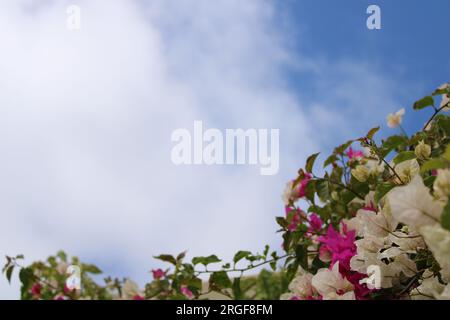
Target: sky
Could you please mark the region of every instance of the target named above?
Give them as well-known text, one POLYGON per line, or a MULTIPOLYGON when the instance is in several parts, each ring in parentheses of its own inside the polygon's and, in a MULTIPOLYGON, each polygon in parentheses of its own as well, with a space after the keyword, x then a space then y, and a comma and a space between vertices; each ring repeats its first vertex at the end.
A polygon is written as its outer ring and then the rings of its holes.
MULTIPOLYGON (((161 253, 176 254, 187 249, 189 257, 214 254, 229 260, 237 250, 261 251, 266 243, 277 249, 281 243, 274 217, 283 214, 282 191, 311 153, 322 152, 322 159, 335 145, 364 134, 372 127, 382 125, 381 136, 397 132, 385 126, 386 115, 403 107, 407 109, 403 127, 411 134, 425 123, 427 112, 415 113, 411 110, 412 103, 449 80, 450 68, 447 18, 450 2, 443 0, 426 1, 300 0, 275 1, 269 0, 157 0, 141 1, 71 0, 19 0, 0 2, 0 233, 0 256, 24 253, 27 262, 42 259, 62 249, 84 261, 99 265, 105 274, 122 277, 129 276, 140 284, 150 280, 149 269, 165 266, 152 257, 161 253), (261 176, 256 166, 175 166, 171 160, 171 133, 178 128, 192 129, 194 120, 201 120, 207 128, 280 128, 280 171, 274 176, 261 176), (81 30, 70 30, 66 27, 67 7, 72 4, 81 7, 81 30), (381 30, 368 30, 366 9, 371 3, 381 7, 381 30)), ((19 285, 16 278, 10 286, 2 277, 0 281, 0 298, 17 298, 19 285)))

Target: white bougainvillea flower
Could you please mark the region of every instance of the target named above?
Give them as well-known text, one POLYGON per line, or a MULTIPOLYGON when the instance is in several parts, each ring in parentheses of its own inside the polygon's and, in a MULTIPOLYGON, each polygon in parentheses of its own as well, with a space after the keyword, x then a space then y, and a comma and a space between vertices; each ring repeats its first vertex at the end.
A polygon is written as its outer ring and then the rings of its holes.
POLYGON ((356 179, 360 182, 366 182, 370 175, 370 172, 368 168, 364 165, 359 165, 355 167, 357 168, 352 169, 351 172, 351 173, 355 179, 356 179))
POLYGON ((383 288, 391 288, 393 285, 393 281, 397 275, 397 271, 389 265, 387 265, 379 259, 379 253, 373 253, 366 251, 358 249, 358 254, 353 257, 350 262, 351 270, 356 271, 363 274, 368 274, 368 269, 372 266, 378 266, 380 271, 381 278, 380 285, 383 288))
POLYGON ((284 294, 279 298, 282 300, 306 300, 311 298, 317 295, 316 291, 312 285, 312 281, 313 275, 302 270, 301 270, 297 276, 293 279, 289 285, 289 292, 284 294))
POLYGON ((424 141, 420 141, 417 146, 416 146, 414 151, 417 158, 422 159, 420 160, 425 160, 429 158, 431 154, 431 146, 427 144, 424 143, 424 141))
POLYGON ((352 169, 351 172, 354 177, 360 182, 366 182, 369 177, 372 176, 376 176, 380 174, 384 171, 384 163, 379 163, 378 161, 374 160, 367 160, 364 164, 356 166, 356 168, 352 169))
MULTIPOLYGON (((442 95, 441 105, 440 103, 440 108, 442 108, 450 102, 450 98, 445 94, 442 95)), ((448 85, 450 84, 446 83, 439 87, 439 90, 447 89, 450 86, 448 85)), ((450 111, 450 107, 446 107, 442 110, 445 112, 450 111)))
POLYGON ((448 169, 438 169, 437 172, 437 176, 434 182, 433 187, 434 193, 436 197, 445 202, 447 202, 448 198, 450 195, 450 170, 448 169))
POLYGON ((429 189, 424 184, 420 175, 416 175, 410 183, 404 186, 399 186, 394 188, 387 194, 387 198, 392 216, 395 220, 411 227, 415 228, 427 225, 434 225, 440 222, 440 218, 443 208, 443 204, 435 199, 429 192, 429 189))
MULTIPOLYGON (((412 290, 410 295, 412 299, 417 300, 431 300, 438 299, 442 297, 446 286, 440 283, 437 277, 434 277, 432 271, 426 270, 422 276, 422 279, 419 286, 413 290, 412 290)), ((450 295, 449 297, 446 299, 450 299, 450 295)))
POLYGON ((419 234, 415 233, 405 233, 400 231, 396 231, 389 234, 388 238, 389 244, 395 244, 400 249, 404 252, 411 253, 416 253, 418 249, 427 248, 423 239, 419 234))
POLYGON ((382 238, 386 237, 391 232, 395 230, 397 223, 393 221, 390 215, 384 210, 377 212, 371 210, 361 209, 357 211, 356 216, 348 221, 348 225, 349 229, 356 230, 358 236, 362 237, 366 237, 370 236, 382 238))
POLYGON ((410 277, 414 276, 417 272, 417 268, 415 262, 409 258, 406 252, 397 247, 392 247, 386 250, 385 250, 378 255, 379 260, 387 259, 390 260, 388 267, 394 274, 398 275, 402 273, 407 276, 410 277))
POLYGON ((424 226, 420 228, 420 232, 422 235, 428 247, 433 254, 436 260, 439 264, 441 268, 441 273, 447 281, 450 281, 450 231, 443 228, 439 225, 433 225, 429 226, 424 226))
POLYGON ((420 170, 420 166, 416 159, 410 159, 412 160, 407 160, 400 163, 394 166, 395 171, 399 177, 395 176, 395 183, 399 184, 402 183, 409 183, 415 176, 419 174, 420 170))
POLYGON ((403 108, 398 111, 395 114, 391 113, 387 116, 387 123, 388 127, 392 128, 396 128, 397 127, 401 124, 402 120, 402 116, 403 117, 405 113, 405 109, 403 108))
POLYGON ((355 300, 354 286, 345 278, 340 274, 339 269, 339 262, 336 262, 333 266, 331 270, 326 268, 321 269, 313 276, 312 281, 312 285, 323 298, 325 300, 355 300))
POLYGON ((139 288, 137 284, 131 280, 127 279, 124 283, 122 287, 122 294, 121 298, 123 299, 130 300, 137 300, 143 297, 143 293, 139 290, 139 288))
POLYGON ((286 186, 283 192, 282 197, 283 201, 285 205, 288 205, 290 201, 294 196, 295 190, 294 192, 293 187, 294 181, 289 181, 286 185, 286 186))

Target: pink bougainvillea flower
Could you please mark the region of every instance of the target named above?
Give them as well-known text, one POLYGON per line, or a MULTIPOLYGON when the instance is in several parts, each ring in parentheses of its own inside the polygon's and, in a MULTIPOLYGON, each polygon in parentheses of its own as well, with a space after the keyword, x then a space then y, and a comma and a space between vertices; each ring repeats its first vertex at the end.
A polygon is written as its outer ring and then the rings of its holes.
POLYGON ((185 297, 189 298, 189 299, 193 297, 193 294, 191 290, 186 286, 181 286, 180 290, 181 292, 185 297))
POLYGON ((322 254, 327 253, 331 258, 331 264, 334 265, 334 263, 339 262, 341 267, 346 270, 350 270, 350 259, 356 254, 356 250, 355 239, 356 233, 354 230, 348 231, 346 226, 347 225, 343 224, 343 233, 334 230, 332 226, 330 225, 327 230, 326 234, 317 238, 317 241, 322 244, 320 249, 322 254))
POLYGON ((35 283, 32 287, 31 289, 31 293, 34 297, 38 298, 39 296, 40 298, 41 292, 42 287, 40 283, 35 283))
POLYGON ((365 299, 368 293, 373 292, 364 284, 360 284, 359 281, 367 276, 365 275, 351 270, 350 265, 350 261, 353 256, 356 255, 357 248, 355 242, 356 232, 353 230, 349 230, 343 222, 342 225, 341 232, 335 231, 331 225, 327 228, 327 233, 323 236, 318 237, 318 242, 322 244, 319 250, 319 256, 322 261, 331 261, 330 268, 332 268, 335 263, 339 263, 339 273, 349 281, 354 287, 355 298, 360 300, 365 299))
POLYGON ((143 296, 139 295, 136 295, 131 299, 136 300, 145 300, 143 296))
POLYGON ((302 218, 305 219, 306 215, 306 214, 299 209, 295 208, 285 207, 286 213, 286 218, 291 220, 288 226, 288 231, 291 232, 297 231, 296 230, 299 224, 301 224, 302 218))
POLYGON ((308 232, 310 234, 316 234, 320 232, 322 230, 323 226, 323 222, 319 216, 315 213, 312 213, 308 218, 309 225, 308 232))
POLYGON ((362 208, 364 210, 371 211, 376 213, 378 212, 377 209, 373 203, 374 202, 370 202, 370 204, 362 208))
POLYGON ((306 193, 306 188, 309 182, 312 178, 312 175, 309 173, 305 173, 305 175, 297 187, 298 189, 298 198, 300 198, 305 197, 306 193))
POLYGON ((152 271, 153 277, 155 280, 159 280, 164 277, 165 277, 165 272, 161 269, 153 269, 152 271))
POLYGON ((361 151, 360 150, 356 151, 351 148, 353 147, 350 147, 346 153, 346 154, 350 161, 353 161, 360 160, 364 157, 364 153, 361 151))

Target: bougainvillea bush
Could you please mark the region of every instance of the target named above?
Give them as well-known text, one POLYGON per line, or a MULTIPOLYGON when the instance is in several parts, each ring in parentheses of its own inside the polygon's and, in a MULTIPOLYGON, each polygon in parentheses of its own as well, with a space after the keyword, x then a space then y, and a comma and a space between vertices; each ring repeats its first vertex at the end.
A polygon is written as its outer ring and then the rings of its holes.
POLYGON ((405 113, 404 109, 387 116, 387 125, 400 133, 381 140, 376 138, 377 128, 373 128, 364 136, 337 146, 321 167, 315 164, 318 154, 310 156, 296 178, 288 182, 283 195, 285 213, 276 219, 282 241, 283 254, 266 246, 260 253, 239 250, 230 263, 224 263, 215 255, 194 258, 188 262, 184 253, 177 255, 161 255, 154 258, 167 262, 167 269, 149 270, 149 283, 140 289, 132 280, 107 278, 100 284, 100 269, 93 265, 81 263, 77 258, 68 258, 64 252, 27 266, 20 265, 24 256, 8 257, 3 270, 8 280, 18 274, 21 284, 21 299, 30 299, 272 299, 317 300, 342 299, 348 300, 383 299, 450 299, 450 145, 450 117, 444 114, 450 110, 450 86, 446 84, 413 105, 414 110, 427 109, 431 116, 425 123, 422 130, 410 136, 400 127, 405 113), (69 266, 79 266, 80 287, 72 287, 67 283, 69 266))

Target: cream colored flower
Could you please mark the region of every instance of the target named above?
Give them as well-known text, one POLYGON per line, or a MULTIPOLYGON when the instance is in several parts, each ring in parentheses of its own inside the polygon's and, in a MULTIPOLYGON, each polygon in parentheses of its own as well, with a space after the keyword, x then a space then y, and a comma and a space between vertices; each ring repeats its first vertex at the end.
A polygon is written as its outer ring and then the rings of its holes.
POLYGON ((435 196, 439 199, 444 200, 447 202, 447 200, 450 195, 450 170, 448 169, 438 169, 437 172, 437 177, 435 181, 434 180, 433 188, 435 196))
POLYGON ((388 127, 392 128, 396 128, 397 127, 401 124, 403 115, 405 114, 405 110, 406 109, 402 108, 394 114, 390 113, 387 117, 387 123, 388 127))
POLYGON ((397 174, 401 180, 401 182, 396 176, 395 178, 395 182, 399 184, 402 183, 409 183, 420 171, 420 166, 416 159, 410 159, 412 160, 407 160, 400 163, 395 166, 394 169, 397 174))
POLYGON ((423 279, 418 287, 411 291, 411 298, 415 300, 424 300, 441 299, 450 300, 450 285, 446 286, 440 283, 437 277, 434 277, 432 271, 426 270, 423 275, 423 279))
POLYGON ((441 268, 441 273, 447 281, 450 281, 450 231, 443 228, 439 225, 434 225, 430 226, 425 226, 420 228, 420 232, 424 238, 425 242, 439 264, 441 268))
MULTIPOLYGON (((442 108, 449 103, 450 103, 450 98, 445 94, 442 95, 442 100, 440 106, 440 108, 442 108)), ((440 90, 446 89, 450 86, 448 85, 450 84, 446 83, 439 87, 440 90)), ((448 106, 443 109, 444 112, 450 111, 450 107, 449 108, 448 106)))
POLYGON ((431 146, 424 143, 424 141, 420 141, 418 145, 416 146, 415 151, 415 155, 416 155, 418 159, 425 160, 429 158, 431 154, 431 146))
POLYGON ((420 175, 416 175, 410 183, 404 186, 399 186, 394 188, 387 194, 387 198, 392 216, 396 221, 406 224, 413 228, 428 225, 433 225, 439 223, 441 214, 443 207, 442 203, 436 200, 430 195, 429 190, 424 184, 420 175))
POLYGON ((385 164, 380 162, 376 160, 368 160, 366 163, 367 168, 369 169, 369 173, 372 175, 377 175, 382 174, 385 168, 385 164))
POLYGON ((312 285, 323 298, 325 300, 354 300, 355 296, 353 291, 354 289, 353 285, 345 278, 340 274, 339 269, 339 264, 337 261, 333 266, 332 270, 325 268, 318 270, 317 274, 313 276, 312 281, 312 285))
POLYGON ((363 247, 358 247, 358 254, 352 257, 350 261, 350 265, 352 270, 364 274, 369 274, 368 269, 372 266, 377 266, 379 267, 381 279, 380 280, 380 286, 383 288, 391 288, 393 285, 393 281, 397 275, 396 270, 393 269, 391 265, 387 265, 379 259, 379 253, 375 253, 367 251, 361 248, 363 247))
POLYGON ((352 175, 359 181, 362 182, 366 182, 370 175, 370 171, 369 170, 366 166, 362 165, 358 165, 356 168, 351 170, 352 175))
POLYGON ((376 237, 382 238, 388 236, 390 232, 394 231, 397 225, 391 218, 384 210, 376 213, 370 210, 360 209, 357 213, 355 217, 349 220, 347 226, 352 230, 356 230, 358 236, 363 237, 371 236, 376 237))
POLYGON ((134 282, 128 279, 127 279, 123 285, 122 288, 122 299, 132 299, 137 296, 141 296, 143 295, 141 291, 139 290, 138 285, 134 282))
POLYGON ((391 232, 388 237, 388 241, 391 245, 394 244, 402 251, 408 253, 416 253, 418 249, 422 249, 426 247, 425 243, 422 237, 417 233, 406 233, 399 231, 391 232))
POLYGON ((293 190, 293 186, 294 182, 292 181, 291 181, 287 183, 284 191, 282 195, 283 203, 284 201, 285 205, 288 205, 290 200, 295 196, 295 190, 293 190))
POLYGON ((69 266, 69 264, 65 262, 60 262, 62 263, 59 263, 56 269, 59 274, 66 274, 66 271, 69 266))
POLYGON ((312 282, 313 275, 302 270, 291 282, 289 285, 290 292, 284 294, 279 298, 282 300, 290 300, 294 298, 302 300, 314 296, 316 292, 312 285, 311 280, 312 282))

